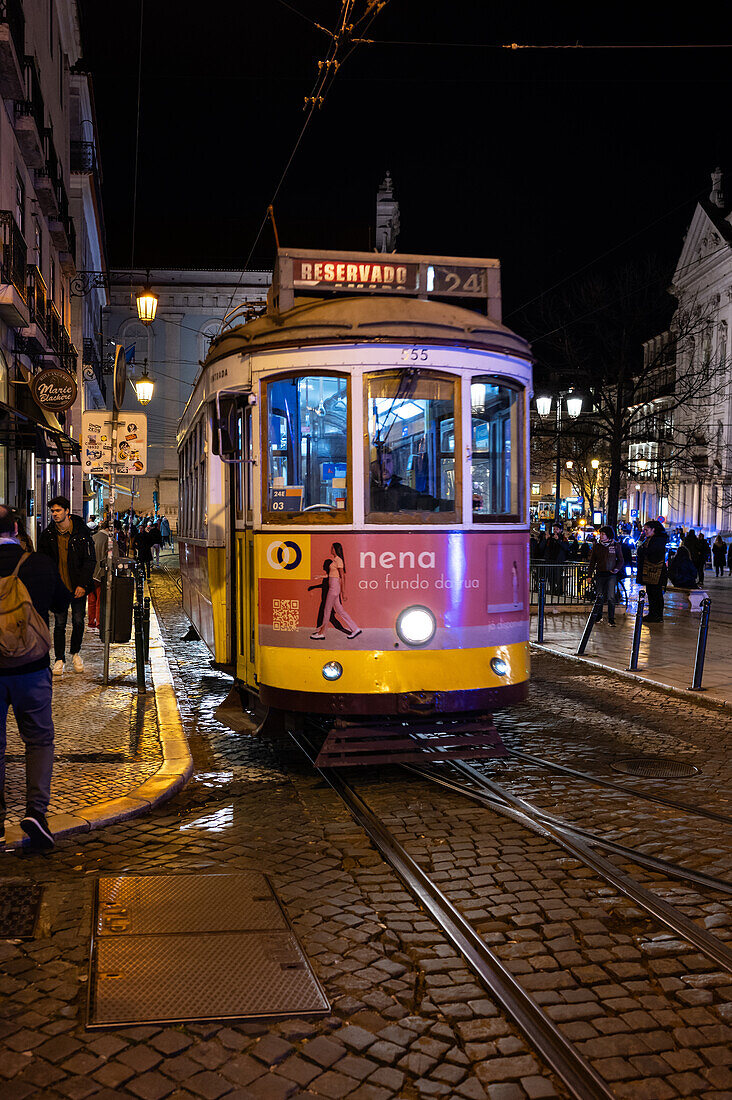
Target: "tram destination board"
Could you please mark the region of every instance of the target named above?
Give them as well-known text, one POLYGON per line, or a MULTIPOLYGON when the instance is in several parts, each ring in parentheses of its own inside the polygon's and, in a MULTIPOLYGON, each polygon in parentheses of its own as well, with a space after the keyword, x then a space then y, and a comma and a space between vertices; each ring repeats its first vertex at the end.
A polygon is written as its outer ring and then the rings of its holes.
POLYGON ((406 254, 392 254, 284 249, 278 252, 274 283, 278 296, 281 311, 292 307, 295 291, 311 291, 320 293, 375 294, 399 296, 477 299, 486 301, 488 316, 500 319, 500 266, 498 260, 406 254))

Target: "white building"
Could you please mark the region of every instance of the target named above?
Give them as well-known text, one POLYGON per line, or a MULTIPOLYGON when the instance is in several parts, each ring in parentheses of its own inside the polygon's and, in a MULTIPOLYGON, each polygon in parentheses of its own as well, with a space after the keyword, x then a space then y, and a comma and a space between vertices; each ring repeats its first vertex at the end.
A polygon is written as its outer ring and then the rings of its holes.
POLYGON ((26 519, 33 537, 48 522, 47 499, 60 492, 70 497, 79 511, 83 488, 74 423, 84 402, 98 402, 101 387, 80 385, 77 352, 98 327, 99 301, 90 300, 82 309, 72 302, 72 283, 77 271, 77 248, 84 262, 100 269, 103 251, 99 194, 84 182, 73 157, 72 140, 94 142, 94 127, 88 78, 72 72, 82 53, 76 0, 6 0, 0 7, 0 343, 0 499, 16 507, 26 519), (35 374, 51 366, 75 377, 79 391, 75 408, 57 415, 43 410, 33 399, 30 386, 35 374))
MULTIPOLYGON (((265 305, 272 276, 270 271, 237 271, 221 269, 187 270, 170 268, 114 272, 105 322, 106 340, 134 349, 134 375, 140 376, 146 359, 149 373, 156 383, 152 402, 145 409, 148 419, 148 456, 147 475, 126 486, 140 494, 134 498, 135 511, 151 512, 157 499, 158 510, 168 516, 174 530, 177 525, 178 489, 177 427, 212 337, 219 332, 224 317, 228 314, 243 321, 249 308, 257 310, 265 305), (147 281, 159 298, 155 322, 145 327, 138 319, 135 296, 147 281)), ((133 387, 128 384, 125 408, 140 410, 133 387)))
MULTIPOLYGON (((732 529, 732 365, 729 360, 729 331, 732 324, 732 211, 723 194, 721 170, 713 172, 710 198, 698 202, 674 273, 672 292, 678 304, 672 329, 686 334, 668 359, 666 374, 662 368, 647 404, 639 409, 639 417, 648 422, 647 441, 640 440, 630 448, 629 462, 636 475, 631 487, 642 518, 666 517, 668 525, 729 534, 732 529), (694 371, 694 364, 711 377, 706 391, 672 411, 679 400, 681 387, 694 371), (664 450, 673 457, 664 463, 664 450)), ((646 358, 659 364, 658 348, 669 335, 665 334, 646 345, 646 358)))

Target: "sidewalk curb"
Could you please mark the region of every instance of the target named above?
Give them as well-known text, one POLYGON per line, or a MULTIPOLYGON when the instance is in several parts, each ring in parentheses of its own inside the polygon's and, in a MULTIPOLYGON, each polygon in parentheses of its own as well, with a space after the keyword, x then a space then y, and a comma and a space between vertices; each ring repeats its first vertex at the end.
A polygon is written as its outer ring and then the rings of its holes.
POLYGON ((693 703, 707 709, 732 713, 732 702, 709 697, 700 692, 676 687, 651 680, 635 672, 619 669, 594 659, 564 652, 534 641, 529 642, 532 650, 591 667, 599 671, 626 681, 635 682, 659 693, 693 703))
MULTIPOLYGON (((56 840, 100 828, 144 814, 182 790, 193 772, 193 761, 181 718, 169 665, 165 652, 156 614, 151 603, 150 614, 150 668, 157 713, 159 736, 163 760, 159 770, 125 795, 109 800, 78 807, 73 812, 51 815, 47 820, 56 840)), ((28 839, 18 826, 7 826, 4 849, 27 847, 28 839)))

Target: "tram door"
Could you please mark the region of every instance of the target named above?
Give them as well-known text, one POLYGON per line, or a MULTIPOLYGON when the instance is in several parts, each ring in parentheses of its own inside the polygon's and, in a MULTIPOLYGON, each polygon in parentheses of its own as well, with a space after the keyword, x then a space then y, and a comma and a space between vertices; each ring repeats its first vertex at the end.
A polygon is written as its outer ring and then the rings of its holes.
POLYGON ((256 595, 256 581, 254 565, 254 545, 252 523, 253 457, 251 422, 252 410, 248 404, 237 411, 237 454, 239 459, 235 467, 235 478, 236 560, 237 596, 236 603, 237 677, 251 687, 255 687, 256 595))

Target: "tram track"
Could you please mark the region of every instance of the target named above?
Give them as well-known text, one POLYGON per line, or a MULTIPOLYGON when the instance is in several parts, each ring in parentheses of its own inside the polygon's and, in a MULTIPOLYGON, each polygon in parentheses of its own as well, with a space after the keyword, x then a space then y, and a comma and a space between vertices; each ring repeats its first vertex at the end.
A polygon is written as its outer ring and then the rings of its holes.
POLYGON ((584 780, 590 783, 647 801, 656 803, 691 815, 705 818, 724 824, 732 825, 732 817, 695 805, 668 798, 650 791, 641 790, 568 767, 546 759, 518 750, 507 748, 508 755, 556 773, 584 780))
MULTIPOLYGON (((336 769, 316 769, 347 807, 354 819, 367 834, 384 860, 394 871, 407 889, 430 916, 465 960, 479 981, 513 1021, 536 1052, 563 1083, 576 1100, 611 1100, 615 1095, 604 1080, 525 990, 504 963, 486 944, 480 934, 409 854, 378 816, 336 769)), ((314 767, 317 753, 303 734, 290 730, 290 737, 314 767)))

